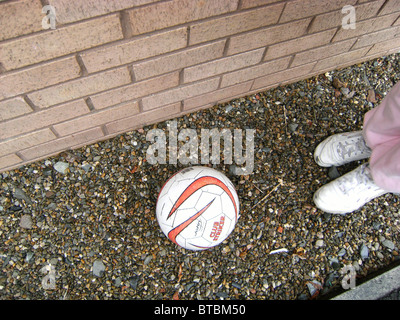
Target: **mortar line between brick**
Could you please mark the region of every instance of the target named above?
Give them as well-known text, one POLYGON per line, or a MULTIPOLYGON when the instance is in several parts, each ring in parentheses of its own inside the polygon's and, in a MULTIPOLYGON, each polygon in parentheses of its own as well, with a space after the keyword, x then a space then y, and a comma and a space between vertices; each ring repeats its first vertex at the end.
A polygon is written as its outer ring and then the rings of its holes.
POLYGON ((188 48, 190 45, 190 30, 191 26, 189 24, 187 27, 186 38, 187 38, 186 47, 184 48, 188 48))
POLYGON ((26 103, 31 107, 33 111, 37 111, 41 109, 35 105, 26 94, 24 96, 23 94, 23 98, 26 103))
POLYGON ((290 69, 291 69, 293 62, 295 58, 295 54, 294 54, 292 55, 291 56, 291 57, 289 61, 289 63, 287 69, 283 70, 284 71, 290 69))
POLYGON ((22 150, 18 151, 14 153, 22 160, 22 162, 30 161, 25 157, 21 154, 21 152, 22 150))
POLYGON ((184 78, 184 68, 183 68, 179 70, 179 79, 178 86, 180 86, 185 85, 184 78))
POLYGON ((133 66, 132 64, 131 64, 127 66, 128 70, 131 80, 132 83, 136 83, 136 78, 133 66))
MULTIPOLYGON (((400 22, 400 13, 399 11, 399 16, 394 20, 390 27, 394 27, 393 28, 400 26, 395 24, 398 22, 400 22)), ((397 35, 399 35, 398 33, 397 35)))
POLYGON ((0 62, 0 75, 5 73, 7 71, 3 64, 0 62))
MULTIPOLYGON (((222 78, 223 80, 223 75, 221 75, 219 79, 218 85, 216 90, 215 91, 219 90, 220 88, 221 90, 222 78)), ((226 74, 225 72, 224 74, 226 74)))
POLYGON ((106 124, 102 124, 100 127, 104 136, 105 136, 109 135, 108 128, 107 130, 106 124))
POLYGON ((277 24, 280 24, 281 22, 282 16, 283 18, 283 12, 284 14, 287 4, 286 2, 283 7, 279 17, 277 21, 277 24))
POLYGON ((85 100, 85 102, 89 109, 91 111, 95 110, 95 109, 94 105, 90 97, 87 97, 85 100))
POLYGON ((225 57, 228 55, 228 52, 230 44, 231 39, 230 37, 226 39, 224 48, 222 56, 225 57))
POLYGON ((76 54, 75 57, 78 64, 80 68, 80 76, 84 76, 88 75, 88 71, 85 65, 81 56, 79 55, 81 54, 76 54))
POLYGON ((312 26, 313 25, 316 18, 316 16, 314 16, 311 20, 308 26, 307 25, 306 32, 304 33, 309 34, 310 30, 311 30, 312 26))
POLYGON ((129 13, 125 10, 121 10, 119 15, 120 23, 124 39, 128 39, 132 37, 133 35, 132 25, 130 21, 129 13))
POLYGON ((58 133, 54 128, 52 125, 49 127, 52 133, 54 134, 56 138, 60 138, 61 137, 58 133))
POLYGON ((386 0, 382 5, 378 11, 376 15, 377 16, 379 16, 382 11, 386 6, 388 4, 389 0, 386 0))
POLYGON ((265 49, 262 56, 261 60, 259 64, 263 62, 264 62, 264 60, 266 56, 269 49, 269 45, 268 44, 265 48, 265 49))
POLYGON ((138 102, 139 110, 139 114, 144 112, 143 103, 141 98, 138 102))
POLYGON ((50 5, 49 0, 40 0, 42 7, 47 6, 45 5, 50 5))
POLYGON ((331 44, 334 43, 334 40, 339 31, 340 31, 341 27, 339 26, 331 39, 329 43, 331 44))

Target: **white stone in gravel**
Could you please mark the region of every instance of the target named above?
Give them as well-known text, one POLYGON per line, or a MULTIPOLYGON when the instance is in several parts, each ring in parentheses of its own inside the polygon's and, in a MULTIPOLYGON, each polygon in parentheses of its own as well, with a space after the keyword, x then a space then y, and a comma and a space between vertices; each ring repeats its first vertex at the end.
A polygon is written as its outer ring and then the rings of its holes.
POLYGON ((364 260, 364 259, 368 258, 369 254, 369 250, 367 246, 364 244, 362 244, 360 251, 361 258, 364 260))
POLYGON ((315 245, 316 247, 320 247, 324 246, 324 241, 320 239, 316 241, 315 245))
POLYGON ((338 256, 342 257, 343 256, 347 253, 346 249, 342 248, 338 253, 338 256))
POLYGON ((21 228, 27 229, 31 229, 33 225, 32 219, 30 215, 23 215, 20 220, 20 224, 19 224, 21 228))
POLYGON ((93 270, 92 270, 94 275, 98 277, 101 277, 103 274, 105 270, 105 266, 103 262, 100 260, 95 260, 93 264, 93 270))
POLYGON ((386 239, 382 241, 382 245, 383 245, 390 250, 393 250, 395 247, 394 243, 391 241, 386 239))
POLYGON ((13 196, 18 199, 20 200, 24 200, 28 203, 31 204, 32 202, 31 200, 22 189, 18 188, 15 188, 15 190, 13 196))
POLYGON ((54 165, 54 169, 58 172, 63 173, 61 174, 65 174, 66 171, 69 166, 69 164, 65 162, 60 161, 55 164, 54 165))

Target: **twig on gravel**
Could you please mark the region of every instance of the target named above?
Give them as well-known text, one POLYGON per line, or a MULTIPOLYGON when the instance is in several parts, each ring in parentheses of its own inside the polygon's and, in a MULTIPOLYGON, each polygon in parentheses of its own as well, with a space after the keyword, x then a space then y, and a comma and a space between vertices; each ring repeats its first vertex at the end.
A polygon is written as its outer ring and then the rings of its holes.
POLYGON ((286 112, 286 108, 284 104, 282 105, 283 107, 284 115, 285 129, 286 135, 288 134, 287 125, 287 121, 286 117, 287 119, 286 112))
POLYGON ((254 205, 253 206, 251 209, 255 208, 257 206, 261 203, 265 201, 270 195, 271 194, 276 191, 279 187, 280 186, 284 184, 283 179, 280 179, 279 177, 278 181, 279 183, 266 195, 258 202, 254 205))

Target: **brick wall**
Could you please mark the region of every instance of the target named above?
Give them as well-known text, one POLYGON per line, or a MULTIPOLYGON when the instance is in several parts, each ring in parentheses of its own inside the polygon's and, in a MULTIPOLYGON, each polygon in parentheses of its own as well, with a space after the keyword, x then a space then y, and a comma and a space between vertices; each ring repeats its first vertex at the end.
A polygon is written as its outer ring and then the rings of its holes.
POLYGON ((57 153, 66 149, 78 147, 111 137, 124 132, 226 101, 328 71, 399 51, 400 47, 400 0, 164 0, 31 0, 5 1, 0 2, 0 171, 7 170, 57 153), (346 4, 356 8, 356 29, 344 29, 341 22, 346 15, 341 10, 346 4), (56 29, 44 29, 41 21, 52 12, 41 10, 46 4, 55 7, 56 29))

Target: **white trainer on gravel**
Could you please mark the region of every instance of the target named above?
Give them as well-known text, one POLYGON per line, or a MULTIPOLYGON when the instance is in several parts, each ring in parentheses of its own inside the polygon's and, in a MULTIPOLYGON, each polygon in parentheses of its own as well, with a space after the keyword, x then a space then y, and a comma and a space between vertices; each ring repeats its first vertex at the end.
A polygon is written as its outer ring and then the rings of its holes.
POLYGON ((315 150, 314 154, 314 158, 317 164, 323 167, 340 166, 347 163, 364 159, 369 158, 371 154, 371 149, 366 144, 361 131, 355 131, 357 132, 352 132, 336 134, 329 137, 319 144, 315 150))
POLYGON ((346 214, 357 210, 373 199, 389 192, 382 189, 375 184, 370 173, 369 164, 367 163, 360 166, 352 171, 321 187, 314 195, 314 202, 318 208, 327 213, 338 214, 346 214))

